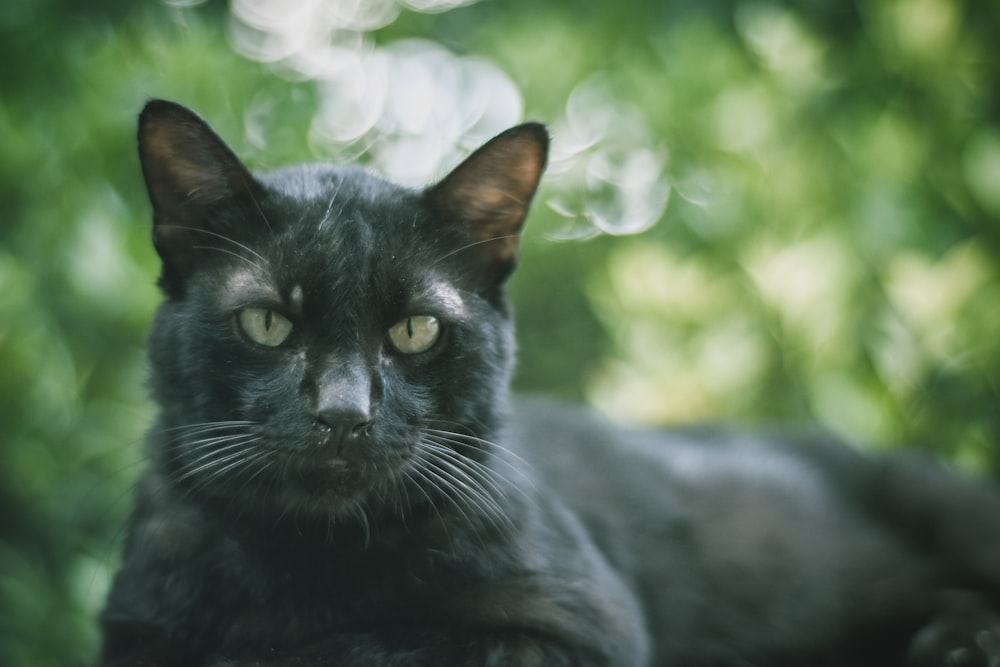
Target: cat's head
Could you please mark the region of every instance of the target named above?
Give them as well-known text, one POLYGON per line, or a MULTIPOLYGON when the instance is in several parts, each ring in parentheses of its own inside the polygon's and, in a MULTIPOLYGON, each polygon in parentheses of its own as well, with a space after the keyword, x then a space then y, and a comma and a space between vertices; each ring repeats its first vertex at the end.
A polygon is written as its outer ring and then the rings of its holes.
POLYGON ((513 352, 511 322, 501 288, 516 263, 520 230, 546 160, 547 136, 542 125, 528 124, 509 129, 480 148, 438 183, 421 192, 400 187, 357 168, 322 165, 296 166, 265 174, 253 175, 204 121, 181 105, 153 100, 140 115, 138 139, 142 169, 153 209, 153 241, 163 263, 160 283, 165 295, 150 337, 152 383, 162 416, 152 444, 167 476, 193 496, 287 512, 314 512, 339 518, 359 510, 411 504, 422 494, 486 482, 481 467, 504 406, 513 352))

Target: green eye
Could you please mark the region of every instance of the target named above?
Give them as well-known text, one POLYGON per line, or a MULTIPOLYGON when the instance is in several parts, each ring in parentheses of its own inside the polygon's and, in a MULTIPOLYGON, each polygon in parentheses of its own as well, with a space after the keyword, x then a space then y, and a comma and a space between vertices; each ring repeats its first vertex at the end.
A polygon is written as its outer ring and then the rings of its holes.
POLYGON ((436 317, 420 315, 408 317, 400 321, 389 329, 389 338, 396 349, 405 354, 418 354, 431 348, 438 339, 440 334, 440 325, 436 317))
POLYGON ((248 307, 240 310, 237 315, 239 324, 248 337, 258 344, 270 347, 275 347, 283 343, 291 333, 292 323, 286 318, 272 309, 255 307, 248 307))

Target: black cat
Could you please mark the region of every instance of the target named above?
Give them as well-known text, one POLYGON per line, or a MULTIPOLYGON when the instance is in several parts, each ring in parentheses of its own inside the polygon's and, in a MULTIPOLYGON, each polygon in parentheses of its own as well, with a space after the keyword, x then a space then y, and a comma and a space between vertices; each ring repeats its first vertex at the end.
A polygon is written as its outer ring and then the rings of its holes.
POLYGON ((160 284, 165 295, 149 340, 153 390, 161 411, 148 443, 152 464, 140 484, 123 560, 103 615, 103 665, 182 666, 677 666, 999 666, 1000 647, 1000 494, 907 459, 870 460, 836 443, 806 438, 789 440, 707 430, 666 433, 615 428, 583 412, 541 401, 507 404, 514 337, 502 286, 516 263, 520 229, 546 160, 547 134, 540 124, 519 125, 487 143, 434 187, 417 193, 355 169, 316 165, 253 176, 201 119, 179 105, 154 100, 139 118, 139 152, 154 213, 154 242, 163 263, 160 284))

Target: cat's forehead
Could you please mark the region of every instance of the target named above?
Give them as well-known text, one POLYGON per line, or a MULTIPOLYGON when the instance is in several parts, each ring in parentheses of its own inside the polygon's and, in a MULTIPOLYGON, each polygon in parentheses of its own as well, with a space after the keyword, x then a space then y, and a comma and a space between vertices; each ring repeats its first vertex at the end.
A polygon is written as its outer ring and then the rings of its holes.
POLYGON ((427 310, 460 319, 468 314, 468 295, 441 269, 413 263, 412 258, 389 255, 373 258, 374 266, 360 272, 357 253, 347 253, 349 261, 297 261, 290 255, 279 253, 272 257, 261 256, 265 261, 239 263, 232 266, 225 279, 223 293, 236 304, 249 302, 281 304, 296 315, 306 312, 333 312, 348 310, 364 310, 375 312, 389 305, 407 309, 427 310))
POLYGON ((445 231, 428 222, 429 216, 422 208, 420 193, 394 185, 361 170, 316 165, 290 168, 271 174, 263 179, 270 193, 261 210, 268 223, 250 243, 254 261, 234 262, 225 282, 226 291, 237 302, 257 301, 281 304, 293 312, 324 312, 345 314, 366 309, 372 312, 388 308, 425 309, 460 318, 467 312, 467 295, 461 289, 449 258, 455 255, 455 239, 444 238, 445 231))
POLYGON ((325 256, 342 264, 355 263, 354 271, 366 270, 366 265, 379 264, 388 256, 401 255, 423 245, 429 240, 415 222, 423 213, 420 193, 394 184, 357 167, 341 167, 329 165, 300 165, 273 172, 265 180, 273 195, 265 206, 265 216, 273 219, 272 242, 286 253, 312 257, 325 256))
POLYGON ((325 229, 337 220, 362 215, 369 217, 387 216, 414 206, 419 197, 419 193, 392 183, 369 171, 353 165, 342 166, 320 163, 290 166, 258 176, 273 197, 274 214, 286 220, 286 224, 305 225, 325 229))

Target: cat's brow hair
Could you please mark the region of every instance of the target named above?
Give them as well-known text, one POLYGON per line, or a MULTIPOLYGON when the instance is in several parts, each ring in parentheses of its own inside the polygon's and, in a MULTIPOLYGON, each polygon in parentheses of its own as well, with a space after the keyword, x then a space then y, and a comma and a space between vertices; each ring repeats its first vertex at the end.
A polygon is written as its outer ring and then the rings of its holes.
MULTIPOLYGON (((317 225, 317 231, 323 231, 329 222, 335 217, 333 214, 335 204, 338 200, 343 186, 343 179, 338 182, 334 190, 330 196, 329 202, 323 216, 319 221, 317 225)), ((345 200, 341 205, 338 213, 342 212, 347 203, 345 200)))
MULTIPOLYGON (((254 294, 264 295, 276 301, 282 301, 279 291, 269 277, 256 271, 243 270, 233 272, 226 281, 226 288, 229 293, 254 294)), ((262 267, 254 267, 259 269, 262 267)))
POLYGON ((303 306, 304 294, 301 284, 295 284, 290 293, 290 297, 291 305, 298 314, 301 314, 303 306))
POLYGON ((454 317, 460 317, 467 314, 466 305, 459 289, 443 278, 437 278, 430 281, 421 289, 417 293, 417 300, 430 302, 441 308, 445 313, 454 317))
MULTIPOLYGON (((264 263, 267 263, 267 259, 263 256, 248 246, 234 239, 222 234, 198 227, 170 224, 162 224, 157 227, 164 228, 184 230, 206 235, 229 243, 249 253, 264 263)), ((236 253, 230 253, 247 261, 252 265, 263 270, 263 268, 249 259, 236 253)), ((221 250, 221 249, 208 246, 200 246, 193 246, 198 249, 221 250)))
POLYGON ((240 176, 244 186, 245 190, 248 194, 255 208, 268 230, 273 232, 273 228, 267 216, 263 210, 247 180, 247 176, 244 171, 240 176))
POLYGON ((477 246, 496 241, 521 238, 519 234, 509 234, 505 235, 501 235, 479 240, 472 242, 446 253, 440 257, 431 264, 432 267, 444 261, 453 256, 477 246))

